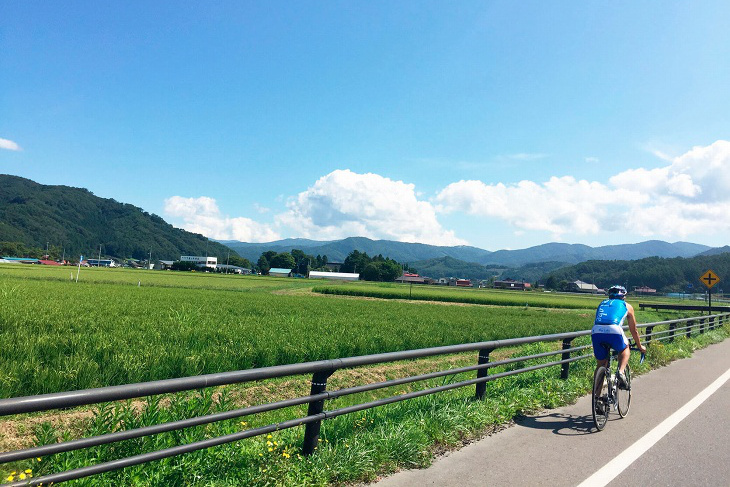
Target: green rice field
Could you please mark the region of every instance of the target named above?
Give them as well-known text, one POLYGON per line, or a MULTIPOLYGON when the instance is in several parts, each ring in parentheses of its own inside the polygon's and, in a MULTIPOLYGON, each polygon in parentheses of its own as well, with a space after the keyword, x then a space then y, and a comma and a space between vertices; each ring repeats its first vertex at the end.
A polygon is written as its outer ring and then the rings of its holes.
MULTIPOLYGON (((0 397, 11 397, 332 358, 583 329, 589 327, 597 298, 583 299, 584 309, 549 309, 532 306, 515 307, 459 306, 398 300, 368 300, 312 293, 310 289, 323 283, 297 279, 94 268, 82 268, 78 283, 75 279, 76 268, 45 268, 38 266, 0 265, 0 339, 4 345, 0 350, 0 397)), ((488 296, 499 292, 460 290, 461 294, 488 296)), ((355 282, 353 288, 364 287, 355 282)))

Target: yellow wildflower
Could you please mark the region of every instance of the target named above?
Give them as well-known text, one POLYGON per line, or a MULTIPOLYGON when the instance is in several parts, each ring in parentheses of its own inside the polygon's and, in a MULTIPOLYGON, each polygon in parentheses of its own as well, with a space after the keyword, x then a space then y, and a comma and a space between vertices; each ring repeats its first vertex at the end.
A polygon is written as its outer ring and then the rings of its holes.
POLYGON ((13 482, 14 481, 14 477, 13 475, 9 475, 6 480, 9 482, 13 482))
POLYGON ((18 477, 20 481, 21 480, 27 479, 26 478, 26 474, 21 472, 18 477))
POLYGON ((273 450, 273 448, 269 447, 268 450, 270 452, 274 451, 273 450))
POLYGON ((269 447, 273 446, 273 443, 271 441, 267 441, 266 443, 268 447, 269 445, 269 447))
POLYGON ((271 439, 272 437, 271 433, 270 435, 269 433, 267 436, 267 439, 271 439))
POLYGON ((28 474, 32 473, 32 470, 31 469, 27 469, 26 468, 25 473, 28 474))

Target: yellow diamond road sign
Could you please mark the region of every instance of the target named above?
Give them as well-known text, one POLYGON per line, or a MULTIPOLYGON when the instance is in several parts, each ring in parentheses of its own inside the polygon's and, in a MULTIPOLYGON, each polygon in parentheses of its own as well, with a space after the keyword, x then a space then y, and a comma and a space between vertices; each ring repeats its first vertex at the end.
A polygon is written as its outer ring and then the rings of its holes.
POLYGON ((709 289, 711 288, 720 281, 719 277, 712 270, 708 270, 707 272, 700 277, 700 279, 705 285, 709 289))

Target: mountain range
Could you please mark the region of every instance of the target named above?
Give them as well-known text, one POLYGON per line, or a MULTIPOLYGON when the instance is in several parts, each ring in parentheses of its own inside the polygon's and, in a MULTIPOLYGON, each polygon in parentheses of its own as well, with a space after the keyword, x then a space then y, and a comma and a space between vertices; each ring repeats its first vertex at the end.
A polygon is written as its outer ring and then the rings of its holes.
MULTIPOLYGON (((550 243, 519 250, 501 250, 492 252, 471 246, 435 246, 426 244, 397 242, 385 240, 373 240, 362 237, 351 237, 334 241, 319 241, 303 239, 288 239, 265 243, 248 243, 233 241, 221 241, 240 255, 254 261, 265 251, 288 252, 295 248, 311 255, 327 255, 329 262, 342 262, 351 251, 358 250, 372 256, 381 254, 402 263, 410 264, 424 274, 437 277, 448 269, 459 270, 467 263, 484 268, 508 268, 513 269, 536 264, 543 264, 542 268, 555 268, 565 265, 574 264, 590 260, 633 260, 648 257, 691 257, 713 249, 709 246, 684 242, 670 243, 654 240, 633 244, 613 245, 594 247, 578 244, 550 243)), ((476 268, 469 273, 478 272, 476 268)))

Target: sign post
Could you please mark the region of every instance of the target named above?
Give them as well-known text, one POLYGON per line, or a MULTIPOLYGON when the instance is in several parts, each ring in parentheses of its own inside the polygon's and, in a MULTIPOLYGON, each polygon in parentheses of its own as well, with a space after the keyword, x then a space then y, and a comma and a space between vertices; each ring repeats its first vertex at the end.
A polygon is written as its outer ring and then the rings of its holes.
POLYGON ((700 277, 700 281, 708 288, 708 301, 709 311, 708 309, 709 314, 712 314, 711 293, 712 287, 720 281, 720 279, 714 271, 709 270, 700 277))
POLYGON ((83 260, 83 255, 81 255, 79 261, 78 266, 76 280, 76 284, 78 281, 79 275, 81 263, 83 260))

